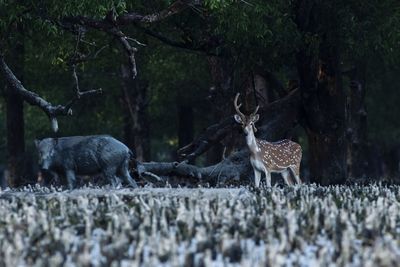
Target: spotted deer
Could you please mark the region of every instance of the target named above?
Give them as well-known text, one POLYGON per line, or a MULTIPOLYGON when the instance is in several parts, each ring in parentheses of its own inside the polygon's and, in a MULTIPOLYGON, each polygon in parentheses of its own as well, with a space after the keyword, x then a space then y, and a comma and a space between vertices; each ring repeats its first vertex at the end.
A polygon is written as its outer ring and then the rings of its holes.
POLYGON ((257 114, 259 107, 258 105, 254 112, 248 116, 244 115, 240 110, 241 104, 237 103, 239 96, 239 92, 234 99, 234 106, 237 113, 234 116, 235 121, 241 124, 246 138, 246 142, 250 151, 250 161, 253 168, 255 180, 254 180, 256 187, 259 187, 262 173, 264 173, 266 178, 267 186, 271 188, 271 173, 280 173, 288 186, 293 184, 290 174, 291 172, 297 183, 301 185, 301 181, 299 175, 302 152, 301 146, 297 143, 286 139, 276 142, 269 142, 256 138, 254 133, 257 131, 255 124, 259 119, 259 114, 257 114))

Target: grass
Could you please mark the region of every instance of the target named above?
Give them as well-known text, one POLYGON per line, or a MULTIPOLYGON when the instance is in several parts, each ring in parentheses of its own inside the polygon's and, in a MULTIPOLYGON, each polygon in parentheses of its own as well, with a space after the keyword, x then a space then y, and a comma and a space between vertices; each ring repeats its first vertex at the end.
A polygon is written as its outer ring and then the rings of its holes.
POLYGON ((350 186, 321 187, 310 185, 298 187, 275 187, 271 189, 251 190, 246 188, 236 189, 153 189, 145 188, 133 190, 95 189, 87 189, 61 192, 57 190, 38 187, 17 191, 0 191, 0 266, 223 266, 397 266, 400 255, 400 186, 350 186))

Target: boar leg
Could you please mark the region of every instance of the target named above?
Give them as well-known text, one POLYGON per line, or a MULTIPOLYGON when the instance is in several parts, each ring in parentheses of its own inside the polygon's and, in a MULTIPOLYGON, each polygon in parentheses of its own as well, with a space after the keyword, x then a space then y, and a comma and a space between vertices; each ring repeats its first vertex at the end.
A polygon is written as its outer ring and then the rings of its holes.
POLYGON ((133 188, 137 188, 138 187, 137 184, 130 175, 128 170, 129 168, 129 162, 127 159, 122 165, 120 169, 120 173, 123 177, 125 181, 129 183, 133 188))
POLYGON ((137 184, 136 184, 135 180, 133 180, 129 173, 128 169, 126 168, 125 168, 121 170, 121 173, 126 182, 128 182, 133 188, 137 188, 137 184))
POLYGON ((67 170, 66 173, 66 177, 68 182, 68 186, 71 191, 74 188, 75 184, 76 178, 75 174, 73 170, 67 170))
POLYGON ((126 180, 133 188, 137 188, 138 187, 136 182, 134 180, 129 174, 127 170, 125 174, 124 175, 124 176, 126 180))
POLYGON ((117 188, 123 187, 122 186, 121 180, 116 176, 114 175, 112 176, 110 176, 112 177, 107 179, 111 179, 112 187, 117 188))
POLYGON ((103 171, 103 174, 107 180, 109 180, 114 188, 117 188, 120 183, 119 179, 116 176, 116 168, 108 168, 103 171))
POLYGON ((57 185, 56 186, 60 185, 61 181, 59 176, 56 172, 49 170, 41 170, 39 176, 41 177, 37 180, 39 181, 40 180, 42 185, 45 186, 57 185))

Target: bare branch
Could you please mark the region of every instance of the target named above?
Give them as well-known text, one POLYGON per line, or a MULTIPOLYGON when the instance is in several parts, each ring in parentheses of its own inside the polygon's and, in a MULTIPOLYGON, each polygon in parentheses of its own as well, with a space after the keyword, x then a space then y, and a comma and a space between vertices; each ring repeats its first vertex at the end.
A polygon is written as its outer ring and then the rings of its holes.
POLYGON ((91 52, 87 55, 86 55, 79 53, 79 46, 81 42, 85 43, 92 46, 96 46, 95 43, 88 42, 83 39, 82 37, 84 33, 84 30, 82 26, 79 25, 74 28, 78 28, 77 32, 76 33, 76 42, 73 54, 70 59, 69 59, 67 64, 73 66, 80 63, 96 58, 99 53, 106 47, 109 45, 102 46, 99 50, 95 52, 94 57, 91 52))
POLYGON ((142 46, 146 46, 146 44, 140 42, 136 39, 130 37, 126 37, 126 39, 127 39, 134 42, 139 45, 142 46))
POLYGON ((80 16, 70 17, 63 19, 67 23, 71 23, 89 27, 102 31, 106 32, 106 33, 110 34, 116 38, 122 46, 128 58, 129 65, 131 69, 131 73, 133 78, 135 78, 137 74, 136 63, 135 59, 134 54, 137 50, 136 48, 131 45, 127 39, 127 37, 117 26, 110 24, 110 22, 106 20, 98 20, 91 18, 80 16))
POLYGON ((97 56, 106 48, 109 47, 109 44, 107 44, 103 46, 95 52, 92 58, 94 59, 98 57, 97 56))
POLYGON ((168 45, 172 47, 179 48, 191 51, 194 51, 206 53, 208 55, 213 56, 217 56, 216 54, 210 51, 213 46, 212 44, 202 43, 204 44, 198 45, 193 44, 195 43, 187 42, 183 42, 174 40, 158 32, 153 31, 147 28, 143 27, 139 25, 135 25, 136 27, 140 29, 146 34, 150 36, 155 38, 161 42, 168 45))
POLYGON ((123 32, 116 28, 112 29, 108 31, 115 36, 121 44, 125 51, 128 57, 128 60, 131 71, 132 79, 134 79, 137 75, 136 61, 135 58, 134 53, 138 50, 130 44, 127 38, 123 32))
MULTIPOLYGON (((135 117, 135 113, 133 108, 134 104, 133 106, 128 90, 126 85, 122 86, 123 92, 125 96, 126 101, 130 116, 132 121, 134 122, 136 121, 135 117)), ((129 73, 128 66, 124 65, 122 65, 121 68, 122 77, 124 80, 128 78, 126 77, 129 77, 129 73)))
MULTIPOLYGON (((2 48, 0 51, 0 67, 8 85, 14 90, 27 102, 32 105, 36 105, 46 113, 52 122, 52 126, 54 131, 58 130, 57 116, 72 115, 72 106, 80 97, 94 94, 101 93, 101 89, 81 92, 79 86, 79 82, 75 66, 78 63, 87 59, 86 56, 79 55, 78 50, 79 43, 81 40, 82 30, 80 26, 93 28, 105 32, 114 36, 121 44, 128 57, 132 77, 135 78, 137 74, 136 65, 134 53, 138 50, 130 44, 127 36, 117 27, 134 23, 153 23, 161 20, 178 13, 185 9, 191 1, 177 0, 166 9, 152 14, 142 15, 133 12, 114 17, 115 12, 101 20, 82 16, 71 17, 65 18, 61 21, 52 20, 51 18, 43 18, 67 30, 78 34, 77 41, 75 48, 74 57, 70 62, 73 69, 73 76, 75 83, 75 96, 66 106, 60 105, 54 106, 35 93, 26 89, 13 73, 4 60, 2 48), (78 25, 78 30, 73 26, 78 25)), ((104 48, 101 48, 94 56, 96 57, 104 48)), ((143 45, 134 39, 129 38, 138 44, 143 45)))
POLYGON ((93 94, 98 94, 102 93, 102 89, 101 88, 93 90, 81 91, 80 92, 79 83, 78 77, 76 71, 76 67, 74 64, 72 67, 73 75, 75 86, 75 97, 72 101, 74 102, 84 96, 90 95, 93 94))
MULTIPOLYGON (((79 53, 74 57, 73 57, 68 61, 68 65, 77 65, 77 64, 92 60, 96 59, 101 52, 105 49, 110 46, 110 44, 106 44, 98 49, 98 50, 87 55, 84 55, 79 53)), ((81 40, 81 42, 86 42, 83 40, 81 40)))
POLYGON ((72 73, 75 83, 75 94, 77 99, 81 98, 80 97, 79 81, 76 73, 76 67, 77 66, 73 65, 72 69, 73 71, 73 75, 72 73))
POLYGON ((0 60, 0 67, 1 71, 5 78, 7 84, 27 102, 32 105, 38 106, 40 108, 46 113, 51 120, 53 129, 55 132, 58 130, 58 126, 56 118, 58 116, 62 116, 71 115, 71 111, 70 106, 65 106, 59 105, 55 106, 45 100, 35 93, 26 89, 14 74, 5 62, 3 57, 1 55, 0 60))
POLYGON ((178 13, 182 11, 190 5, 192 1, 177 0, 171 4, 168 8, 152 14, 142 15, 134 12, 126 13, 117 16, 115 10, 111 10, 107 16, 103 19, 98 19, 82 16, 68 17, 63 19, 60 25, 70 30, 73 28, 69 24, 84 26, 103 31, 116 37, 119 42, 122 46, 126 54, 127 55, 132 77, 135 78, 137 74, 136 62, 134 53, 138 50, 130 44, 128 40, 132 40, 139 45, 144 45, 135 39, 127 37, 118 27, 135 23, 154 23, 178 13))
MULTIPOLYGON (((261 137, 271 140, 286 134, 284 133, 293 128, 297 122, 299 109, 300 97, 299 90, 294 90, 285 97, 269 104, 261 109, 260 113, 262 117, 261 128, 261 137)), ((193 160, 207 151, 213 146, 219 142, 235 129, 239 129, 239 125, 234 120, 231 115, 220 122, 209 127, 197 138, 190 144, 178 150, 178 154, 184 161, 191 161, 193 160)))
POLYGON ((0 69, 2 73, 5 78, 7 84, 27 102, 32 105, 38 106, 41 109, 47 114, 51 121, 52 128, 54 132, 58 132, 58 127, 57 116, 63 116, 72 115, 72 107, 76 100, 83 96, 101 93, 101 89, 97 90, 91 90, 83 92, 79 92, 79 87, 77 87, 78 92, 77 96, 65 105, 53 105, 35 93, 26 89, 14 74, 7 64, 2 56, 0 56, 0 69))
POLYGON ((68 105, 71 106, 79 99, 83 96, 88 95, 102 93, 102 89, 84 91, 82 92, 79 87, 79 81, 78 76, 76 72, 76 62, 83 62, 85 58, 89 58, 86 56, 80 55, 78 51, 79 49, 79 45, 82 40, 82 35, 83 31, 81 27, 79 27, 77 35, 77 39, 75 47, 73 56, 72 57, 69 61, 72 65, 72 75, 74 80, 75 88, 75 97, 70 101, 68 105))
POLYGON ((213 146, 219 142, 232 131, 233 131, 235 127, 239 130, 239 125, 235 123, 233 117, 228 117, 223 120, 219 123, 213 125, 207 128, 198 138, 188 145, 178 150, 178 155, 184 159, 184 160, 189 162, 193 160, 207 151, 213 146))
MULTIPOLYGON (((242 149, 230 155, 217 164, 205 167, 200 167, 193 165, 187 163, 187 160, 191 160, 200 155, 209 149, 217 138, 222 138, 228 133, 234 130, 235 125, 233 118, 231 117, 225 119, 219 124, 214 125, 208 128, 205 133, 191 144, 179 150, 187 153, 186 158, 183 162, 142 162, 140 172, 150 172, 157 175, 171 178, 175 176, 195 179, 196 182, 208 182, 216 184, 234 180, 239 181, 245 181, 249 176, 251 169, 249 158, 249 152, 247 148, 242 149)), ((260 132, 260 137, 272 141, 286 137, 287 133, 298 124, 298 117, 300 110, 300 94, 298 89, 289 93, 289 95, 279 100, 272 103, 261 110, 264 115, 261 123, 260 132)))
POLYGON ((208 182, 215 183, 218 181, 223 182, 234 179, 239 181, 242 178, 247 177, 247 173, 249 172, 250 168, 247 151, 240 151, 215 165, 204 167, 200 167, 182 162, 145 162, 141 163, 141 170, 139 173, 140 177, 144 173, 151 173, 160 176, 169 177, 176 176, 188 178, 194 178, 195 182, 208 182))
POLYGON ((116 20, 117 25, 125 25, 135 23, 154 23, 176 14, 182 11, 188 7, 191 1, 185 1, 180 0, 173 2, 169 7, 161 11, 152 14, 144 15, 143 15, 133 12, 122 14, 116 18, 115 22, 116 20))

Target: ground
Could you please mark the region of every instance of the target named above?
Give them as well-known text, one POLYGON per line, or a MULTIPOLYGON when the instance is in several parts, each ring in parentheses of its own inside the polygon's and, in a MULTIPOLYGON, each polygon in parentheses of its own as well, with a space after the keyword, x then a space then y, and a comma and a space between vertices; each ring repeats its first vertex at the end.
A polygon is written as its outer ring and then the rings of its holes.
POLYGON ((128 189, 86 188, 78 190, 60 192, 55 189, 35 187, 19 191, 0 191, 0 266, 397 266, 400 258, 400 186, 385 187, 380 185, 321 187, 310 185, 291 187, 279 187, 257 190, 246 188, 204 189, 154 189, 150 188, 128 189))

